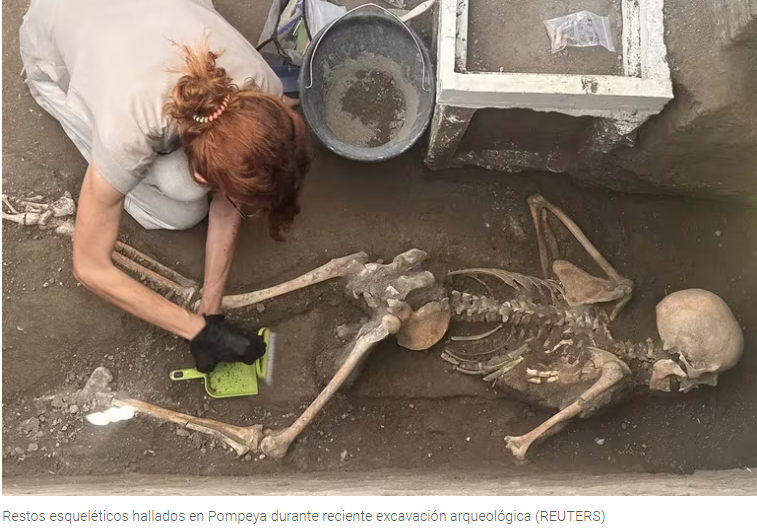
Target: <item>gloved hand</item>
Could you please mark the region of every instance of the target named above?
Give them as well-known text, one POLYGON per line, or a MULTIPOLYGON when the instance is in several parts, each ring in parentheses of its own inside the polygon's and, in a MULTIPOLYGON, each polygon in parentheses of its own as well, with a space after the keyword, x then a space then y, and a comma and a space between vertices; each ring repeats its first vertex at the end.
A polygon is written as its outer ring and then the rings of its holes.
POLYGON ((204 315, 206 326, 190 342, 190 351, 195 359, 197 370, 203 373, 209 373, 213 371, 219 362, 231 363, 240 362, 250 365, 266 353, 266 344, 262 336, 258 335, 259 328, 247 330, 224 321, 224 315, 204 315))

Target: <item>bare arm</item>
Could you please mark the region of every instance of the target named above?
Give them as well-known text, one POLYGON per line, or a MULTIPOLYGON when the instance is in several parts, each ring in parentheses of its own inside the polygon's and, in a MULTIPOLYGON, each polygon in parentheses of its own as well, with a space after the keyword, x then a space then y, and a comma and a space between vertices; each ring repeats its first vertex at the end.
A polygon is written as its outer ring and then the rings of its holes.
POLYGON ((235 250, 237 236, 241 222, 241 217, 238 212, 225 196, 217 193, 212 200, 209 213, 209 223, 206 246, 205 273, 202 298, 198 311, 201 314, 217 314, 221 312, 221 304, 224 291, 235 250))
POLYGON ((95 166, 91 164, 86 173, 81 192, 74 236, 73 255, 74 274, 81 283, 102 298, 140 318, 186 339, 192 339, 206 326, 203 318, 172 303, 117 269, 111 259, 119 229, 124 196, 105 180, 95 166))

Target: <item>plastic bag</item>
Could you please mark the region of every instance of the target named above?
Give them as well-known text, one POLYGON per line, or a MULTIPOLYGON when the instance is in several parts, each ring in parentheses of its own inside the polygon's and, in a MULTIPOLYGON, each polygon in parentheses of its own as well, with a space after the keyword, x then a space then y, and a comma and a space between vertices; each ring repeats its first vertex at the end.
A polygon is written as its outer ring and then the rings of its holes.
POLYGON ((569 15, 544 21, 550 41, 551 51, 554 54, 568 47, 579 47, 602 46, 611 52, 615 51, 610 25, 609 17, 603 17, 588 11, 581 11, 569 15))
POLYGON ((307 48, 313 36, 330 23, 346 12, 346 8, 331 3, 325 0, 273 0, 268 17, 259 41, 257 48, 269 61, 269 56, 280 56, 286 62, 295 66, 300 66, 307 48))

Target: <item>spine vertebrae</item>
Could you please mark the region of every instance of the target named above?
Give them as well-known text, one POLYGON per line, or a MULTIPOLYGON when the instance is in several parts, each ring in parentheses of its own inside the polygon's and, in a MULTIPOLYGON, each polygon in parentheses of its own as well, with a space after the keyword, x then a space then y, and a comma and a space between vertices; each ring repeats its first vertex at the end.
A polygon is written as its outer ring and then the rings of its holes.
POLYGON ((456 291, 451 291, 450 304, 456 319, 468 322, 501 322, 513 325, 523 325, 533 323, 563 326, 567 325, 590 329, 597 329, 602 326, 598 318, 587 311, 582 313, 577 310, 562 308, 551 305, 536 304, 525 300, 515 299, 510 301, 500 302, 485 296, 478 296, 456 291))

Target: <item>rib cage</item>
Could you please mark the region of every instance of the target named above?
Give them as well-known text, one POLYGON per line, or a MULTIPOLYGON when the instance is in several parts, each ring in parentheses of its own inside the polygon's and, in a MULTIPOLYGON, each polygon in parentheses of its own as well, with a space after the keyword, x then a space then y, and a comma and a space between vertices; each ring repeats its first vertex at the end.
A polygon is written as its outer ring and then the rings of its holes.
POLYGON ((481 322, 502 323, 506 336, 496 348, 487 347, 485 352, 461 350, 458 355, 448 350, 443 355, 444 359, 455 365, 456 369, 466 373, 466 367, 487 370, 486 365, 496 364, 500 371, 486 372, 485 381, 492 381, 524 358, 537 354, 551 354, 561 350, 568 354, 576 354, 587 347, 597 347, 613 354, 629 364, 650 364, 663 353, 660 344, 651 340, 642 343, 614 340, 609 329, 609 317, 602 307, 593 305, 570 307, 565 300, 563 289, 559 283, 503 270, 484 268, 474 268, 450 273, 451 276, 466 276, 485 275, 497 278, 512 288, 513 297, 506 301, 497 300, 491 295, 477 295, 455 290, 450 291, 449 296, 453 319, 459 322, 481 322))

